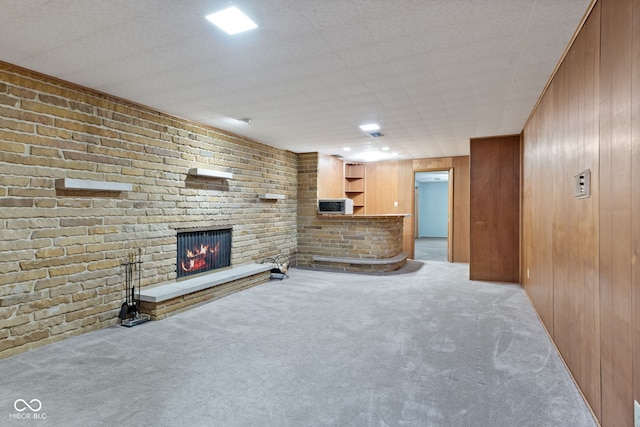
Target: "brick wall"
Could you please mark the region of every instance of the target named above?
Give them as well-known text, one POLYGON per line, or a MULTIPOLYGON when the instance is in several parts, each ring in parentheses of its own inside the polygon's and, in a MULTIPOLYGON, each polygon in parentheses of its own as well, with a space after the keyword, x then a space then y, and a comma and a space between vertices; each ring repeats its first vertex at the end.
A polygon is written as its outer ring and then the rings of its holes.
POLYGON ((395 216, 362 217, 347 215, 323 215, 318 217, 300 232, 299 239, 299 263, 313 255, 336 257, 349 257, 365 259, 380 259, 391 258, 402 252, 402 243, 403 217, 395 216))
POLYGON ((298 265, 305 267, 309 267, 312 262, 313 246, 317 243, 304 238, 308 232, 320 229, 320 225, 316 224, 318 189, 318 177, 319 157, 318 153, 303 153, 298 155, 298 199, 297 214, 298 218, 297 229, 298 236, 304 237, 298 240, 298 252, 297 259, 298 265))
POLYGON ((297 247, 296 224, 297 159, 295 154, 195 123, 180 119, 112 97, 0 62, 0 358, 86 331, 114 324, 123 298, 123 272, 120 265, 129 249, 143 248, 143 287, 175 279, 176 228, 233 225, 232 265, 244 264, 281 253, 294 255, 297 247), (70 178, 127 183, 134 185, 131 192, 77 191, 55 189, 55 179, 70 178), (194 167, 233 172, 233 179, 195 178, 187 175, 188 170, 194 167), (266 201, 256 198, 259 193, 285 193, 286 200, 266 201))

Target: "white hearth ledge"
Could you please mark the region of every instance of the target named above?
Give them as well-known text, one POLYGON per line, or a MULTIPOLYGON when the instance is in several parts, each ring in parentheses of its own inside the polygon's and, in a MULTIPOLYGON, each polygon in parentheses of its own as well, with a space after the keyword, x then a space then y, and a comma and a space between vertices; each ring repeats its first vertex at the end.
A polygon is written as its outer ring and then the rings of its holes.
POLYGON ((153 303, 157 303, 219 285, 268 271, 272 268, 272 264, 263 264, 251 263, 232 267, 214 271, 205 275, 167 283, 152 287, 142 289, 140 292, 140 300, 153 303))
POLYGON ((123 192, 121 191, 131 191, 133 187, 130 183, 111 182, 103 181, 85 180, 68 178, 56 179, 56 189, 77 190, 111 191, 123 192))

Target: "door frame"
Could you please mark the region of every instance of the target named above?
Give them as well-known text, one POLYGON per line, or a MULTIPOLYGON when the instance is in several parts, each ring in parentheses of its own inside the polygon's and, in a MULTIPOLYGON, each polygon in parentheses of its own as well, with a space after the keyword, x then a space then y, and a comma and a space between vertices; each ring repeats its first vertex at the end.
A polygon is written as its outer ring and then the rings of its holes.
POLYGON ((416 198, 417 191, 415 186, 417 173, 432 172, 448 172, 449 177, 448 184, 448 190, 447 237, 447 258, 448 262, 453 262, 453 208, 454 175, 454 168, 433 168, 413 170, 412 192, 412 214, 414 218, 414 226, 412 244, 412 252, 415 257, 415 239, 418 232, 418 220, 417 215, 419 211, 416 198))

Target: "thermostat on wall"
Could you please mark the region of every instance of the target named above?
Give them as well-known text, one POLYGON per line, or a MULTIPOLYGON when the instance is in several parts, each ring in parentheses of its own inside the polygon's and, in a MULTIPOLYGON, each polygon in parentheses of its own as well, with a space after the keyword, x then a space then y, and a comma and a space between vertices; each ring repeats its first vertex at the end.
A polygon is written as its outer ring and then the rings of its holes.
POLYGON ((574 180, 574 197, 579 198, 585 198, 590 196, 590 168, 581 172, 577 175, 575 175, 574 180))

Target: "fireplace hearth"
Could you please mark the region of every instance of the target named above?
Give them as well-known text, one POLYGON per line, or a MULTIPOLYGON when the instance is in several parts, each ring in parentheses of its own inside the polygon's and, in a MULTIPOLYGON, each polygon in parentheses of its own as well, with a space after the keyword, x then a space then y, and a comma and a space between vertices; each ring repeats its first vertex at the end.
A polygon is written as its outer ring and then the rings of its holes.
POLYGON ((194 229, 178 231, 177 236, 177 260, 176 267, 178 279, 202 273, 229 266, 231 265, 231 228, 208 228, 206 229, 194 229))

